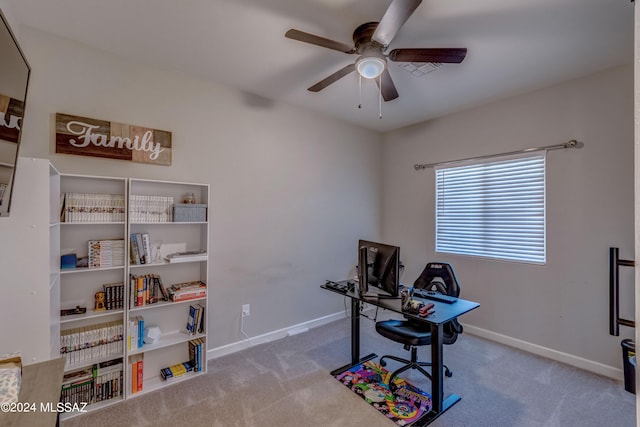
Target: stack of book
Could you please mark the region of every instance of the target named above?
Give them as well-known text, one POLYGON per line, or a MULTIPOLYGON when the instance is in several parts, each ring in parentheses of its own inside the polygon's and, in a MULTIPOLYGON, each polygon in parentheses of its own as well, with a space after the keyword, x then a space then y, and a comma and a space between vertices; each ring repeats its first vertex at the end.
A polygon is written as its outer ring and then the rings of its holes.
POLYGON ((203 306, 199 304, 195 305, 190 305, 189 310, 189 314, 186 329, 187 333, 191 335, 198 333, 203 333, 204 329, 204 313, 205 311, 203 306))
POLYGON ((137 307, 156 303, 161 300, 168 301, 169 299, 169 295, 162 282, 160 275, 154 274, 147 274, 145 275, 130 275, 130 295, 129 308, 137 307))
POLYGON ((195 339, 189 341, 189 357, 190 357, 194 372, 198 372, 203 371, 206 360, 203 359, 203 353, 205 353, 204 343, 204 339, 195 339))
POLYGON ((114 355, 123 354, 123 324, 121 320, 118 320, 61 331, 60 335, 61 355, 66 358, 67 366, 89 362, 95 359, 102 359, 114 355))
POLYGON ((168 381, 176 379, 181 377, 189 372, 193 372, 193 365, 191 361, 187 361, 182 363, 177 364, 164 368, 162 368, 160 373, 163 380, 168 381))
POLYGON ((90 240, 88 243, 88 268, 101 268, 123 266, 124 264, 124 240, 120 239, 114 240, 90 240))
POLYGON ((207 251, 203 251, 197 250, 199 251, 190 251, 178 252, 167 255, 165 258, 169 263, 193 262, 196 261, 206 261, 208 257, 207 251))
POLYGON ((130 202, 129 210, 130 218, 130 222, 135 223, 166 222, 172 222, 172 208, 174 201, 173 197, 169 196, 135 195, 130 195, 130 202))
POLYGON ((93 365, 94 389, 94 402, 98 402, 120 396, 123 394, 122 382, 123 380, 123 364, 121 358, 112 360, 93 365))
POLYGON ((188 282, 174 284, 166 289, 170 299, 174 302, 183 301, 205 297, 207 293, 207 288, 205 283, 201 281, 194 281, 188 282))
POLYGON ((141 316, 130 316, 128 325, 127 348, 130 351, 138 348, 142 348, 144 344, 145 332, 144 328, 145 328, 144 318, 141 316))
POLYGON ((134 265, 147 264, 152 264, 151 251, 150 238, 148 233, 131 233, 130 240, 130 264, 134 265))
POLYGON ((63 193, 61 197, 60 211, 61 215, 61 222, 121 222, 125 221, 125 203, 124 196, 120 194, 102 194, 80 193, 63 193))
POLYGON ((114 283, 112 284, 104 284, 103 289, 105 296, 105 306, 106 310, 123 309, 124 291, 124 283, 114 283))
POLYGON ((130 376, 131 380, 131 393, 133 394, 143 390, 144 372, 144 354, 137 354, 129 357, 130 362, 128 366, 130 376))
POLYGON ((78 404, 83 403, 90 403, 93 401, 94 393, 94 381, 92 368, 87 368, 82 370, 65 374, 63 378, 60 401, 64 403, 78 404))

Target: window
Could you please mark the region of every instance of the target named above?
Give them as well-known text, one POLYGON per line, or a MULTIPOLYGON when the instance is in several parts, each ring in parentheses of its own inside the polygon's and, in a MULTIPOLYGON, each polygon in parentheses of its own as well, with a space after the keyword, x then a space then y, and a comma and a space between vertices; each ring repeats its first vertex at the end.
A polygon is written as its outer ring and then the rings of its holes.
POLYGON ((545 228, 545 154, 538 152, 532 155, 504 158, 487 162, 450 167, 436 167, 436 252, 454 253, 499 259, 544 264, 546 260, 545 228))

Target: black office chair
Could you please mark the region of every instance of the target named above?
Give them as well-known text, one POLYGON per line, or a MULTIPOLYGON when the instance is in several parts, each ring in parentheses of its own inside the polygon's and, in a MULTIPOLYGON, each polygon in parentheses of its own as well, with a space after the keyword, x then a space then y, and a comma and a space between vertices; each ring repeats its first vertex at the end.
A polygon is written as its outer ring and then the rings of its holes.
MULTIPOLYGON (((409 369, 416 369, 431 380, 431 375, 422 367, 433 365, 429 362, 421 362, 417 360, 417 347, 431 345, 431 339, 430 324, 408 318, 404 320, 388 320, 376 322, 376 331, 385 337, 404 345, 405 350, 411 350, 411 356, 410 360, 391 355, 382 356, 379 362, 381 366, 386 366, 385 358, 397 361, 406 364, 393 372, 390 378, 394 378, 401 373, 409 369)), ((445 263, 429 263, 414 283, 414 288, 432 290, 452 296, 458 297, 460 293, 460 287, 450 265, 445 263)), ((463 333, 463 327, 454 319, 443 325, 443 344, 452 345, 457 339, 458 334, 463 333)), ((450 378, 453 374, 446 365, 444 365, 445 375, 450 378)), ((391 387, 393 382, 389 381, 391 387)))

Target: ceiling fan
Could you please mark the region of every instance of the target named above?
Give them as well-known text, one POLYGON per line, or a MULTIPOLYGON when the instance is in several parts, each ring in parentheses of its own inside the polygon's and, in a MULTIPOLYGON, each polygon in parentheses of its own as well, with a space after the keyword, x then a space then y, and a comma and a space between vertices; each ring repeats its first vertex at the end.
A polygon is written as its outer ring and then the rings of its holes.
POLYGON ((398 62, 445 63, 461 63, 466 56, 467 48, 420 48, 394 49, 387 53, 384 52, 398 32, 423 0, 393 0, 383 16, 380 22, 368 22, 357 27, 353 33, 354 47, 350 45, 294 29, 289 29, 284 37, 350 54, 359 54, 357 61, 348 65, 308 88, 309 91, 317 92, 356 70, 364 78, 375 79, 380 89, 382 98, 387 101, 398 98, 398 93, 387 67, 387 60, 398 62))

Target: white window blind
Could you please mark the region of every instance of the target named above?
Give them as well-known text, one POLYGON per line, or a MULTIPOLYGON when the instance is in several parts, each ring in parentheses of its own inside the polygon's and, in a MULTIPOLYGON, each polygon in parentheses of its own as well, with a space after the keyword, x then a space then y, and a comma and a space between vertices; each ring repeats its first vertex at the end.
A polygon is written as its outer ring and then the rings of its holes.
POLYGON ((470 255, 499 259, 536 263, 546 263, 545 230, 545 152, 530 155, 460 166, 436 168, 436 252, 441 252, 470 255))

